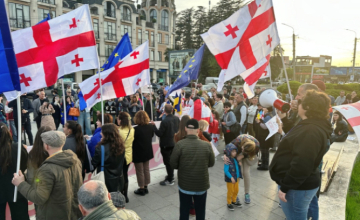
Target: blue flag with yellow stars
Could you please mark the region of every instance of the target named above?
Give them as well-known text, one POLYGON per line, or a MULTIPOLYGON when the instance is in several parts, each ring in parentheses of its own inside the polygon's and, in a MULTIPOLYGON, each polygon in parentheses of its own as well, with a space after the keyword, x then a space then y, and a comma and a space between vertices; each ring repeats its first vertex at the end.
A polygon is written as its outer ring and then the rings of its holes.
POLYGON ((181 102, 182 100, 181 101, 182 96, 181 98, 181 92, 179 96, 178 96, 177 92, 176 95, 174 99, 174 103, 173 106, 175 111, 180 115, 182 114, 182 106, 181 102))
POLYGON ((204 43, 197 51, 194 55, 189 61, 169 90, 166 96, 167 98, 172 92, 187 86, 191 81, 192 80, 197 80, 200 69, 205 46, 205 44, 204 43))
POLYGON ((132 51, 132 48, 130 39, 128 35, 128 33, 126 33, 122 38, 118 45, 116 47, 113 51, 109 58, 101 68, 101 71, 103 71, 113 67, 113 66, 126 56, 132 51))

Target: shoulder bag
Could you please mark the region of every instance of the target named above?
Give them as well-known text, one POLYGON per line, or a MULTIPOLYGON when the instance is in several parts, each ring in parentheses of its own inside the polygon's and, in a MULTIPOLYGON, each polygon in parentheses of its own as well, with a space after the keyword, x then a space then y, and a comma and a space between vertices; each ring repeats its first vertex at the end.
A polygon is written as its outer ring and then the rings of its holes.
POLYGON ((99 173, 97 173, 97 169, 92 173, 91 180, 98 180, 103 182, 104 184, 105 182, 104 165, 105 150, 103 145, 101 145, 101 168, 99 173))
POLYGON ((79 117, 80 116, 80 112, 79 108, 73 107, 71 107, 69 111, 69 116, 79 117))

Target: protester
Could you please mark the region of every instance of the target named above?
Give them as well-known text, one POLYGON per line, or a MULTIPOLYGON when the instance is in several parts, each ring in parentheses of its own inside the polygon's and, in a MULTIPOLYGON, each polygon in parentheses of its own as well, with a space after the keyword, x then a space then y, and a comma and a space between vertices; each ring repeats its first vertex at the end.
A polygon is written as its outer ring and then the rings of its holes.
POLYGON ((71 94, 70 95, 74 97, 75 93, 76 94, 74 90, 72 89, 70 84, 69 83, 66 87, 66 91, 70 91, 71 94))
MULTIPOLYGON (((78 118, 78 122, 82 128, 82 133, 87 135, 91 135, 91 126, 90 113, 90 109, 86 107, 82 110, 81 109, 81 105, 82 107, 86 106, 86 104, 83 100, 83 94, 81 93, 78 94, 79 99, 76 102, 76 106, 79 107, 80 113, 79 117, 78 118)), ((78 89, 79 93, 80 92, 79 90, 81 89, 78 89)))
MULTIPOLYGON (((299 101, 298 106, 298 113, 302 120, 289 132, 286 135, 281 141, 278 149, 274 156, 270 166, 270 173, 271 177, 279 186, 279 193, 280 203, 287 219, 294 219, 295 217, 299 219, 308 219, 308 211, 310 203, 313 199, 317 200, 316 193, 320 185, 320 172, 318 167, 328 147, 328 140, 332 131, 331 126, 328 120, 328 108, 330 104, 330 100, 326 94, 320 92, 314 91, 307 91, 299 101), (298 204, 296 208, 294 204, 298 204)), ((319 216, 309 216, 317 220, 319 216)))
POLYGON ((236 88, 233 88, 231 94, 229 95, 234 96, 235 96, 236 90, 236 88))
POLYGON ((352 102, 351 98, 351 94, 347 94, 345 100, 342 104, 343 105, 347 104, 351 104, 352 102))
POLYGON ((77 193, 79 205, 79 208, 82 214, 86 218, 81 218, 79 219, 94 220, 136 220, 141 219, 135 212, 121 208, 119 209, 116 208, 111 200, 112 198, 105 185, 102 181, 92 180, 82 185, 77 193))
POLYGON ((237 195, 239 191, 239 181, 238 179, 242 178, 240 167, 241 167, 236 158, 238 150, 236 146, 230 143, 231 144, 226 145, 225 149, 227 157, 229 158, 229 162, 224 164, 225 181, 227 186, 227 206, 230 211, 234 211, 234 206, 241 207, 242 207, 241 201, 237 201, 237 195))
POLYGON ((247 106, 244 101, 244 97, 242 94, 238 93, 235 94, 236 107, 233 111, 236 117, 236 123, 239 123, 241 129, 239 134, 246 134, 247 132, 247 120, 246 122, 247 116, 247 106))
POLYGON ((343 121, 343 116, 340 112, 336 111, 333 114, 333 119, 332 123, 333 127, 333 132, 331 136, 331 143, 336 142, 345 142, 348 136, 348 125, 344 119, 343 121))
POLYGON ((182 107, 192 107, 194 103, 192 99, 191 98, 191 93, 186 93, 185 96, 184 102, 184 106, 182 107))
POLYGON ((223 95, 221 94, 216 94, 215 99, 215 105, 213 107, 215 111, 219 113, 219 117, 222 118, 224 113, 224 106, 222 101, 223 97, 223 95))
POLYGON ((335 105, 337 106, 342 105, 345 101, 346 100, 345 91, 341 91, 340 94, 341 95, 337 97, 335 101, 335 105))
MULTIPOLYGON (((36 121, 37 127, 39 129, 41 125, 41 120, 42 116, 40 110, 40 106, 42 106, 45 101, 46 97, 45 96, 45 91, 41 91, 37 94, 39 94, 39 98, 35 99, 32 103, 34 115, 34 121, 36 121)), ((17 101, 15 100, 14 100, 15 102, 17 101)))
POLYGON ((126 199, 127 204, 129 201, 127 194, 128 196, 128 187, 129 183, 128 176, 128 169, 130 164, 133 160, 133 149, 132 149, 134 138, 134 130, 131 125, 131 119, 129 114, 125 112, 120 112, 120 113, 117 119, 117 122, 119 126, 119 132, 122 140, 123 140, 125 148, 125 155, 123 167, 124 183, 124 189, 122 192, 126 199))
POLYGON ((129 216, 131 220, 141 220, 141 219, 134 211, 127 209, 125 209, 126 200, 124 195, 121 194, 121 192, 110 192, 111 200, 114 206, 119 210, 122 209, 126 214, 128 218, 129 216))
MULTIPOLYGON (((28 202, 23 196, 18 194, 17 201, 13 203, 14 195, 14 185, 11 184, 11 180, 13 179, 13 175, 16 171, 17 161, 18 148, 17 144, 12 144, 12 138, 10 132, 5 123, 0 122, 0 190, 0 219, 6 219, 6 205, 9 204, 12 219, 25 220, 29 220, 28 209, 28 202)), ((21 154, 20 169, 23 174, 27 168, 28 155, 27 151, 25 147, 21 147, 21 154)))
POLYGON ((117 111, 117 115, 121 112, 129 112, 129 101, 127 97, 119 97, 121 98, 114 100, 116 101, 117 111))
POLYGON ((233 126, 236 124, 236 117, 232 110, 230 109, 231 105, 229 102, 225 102, 224 105, 224 113, 221 124, 222 124, 222 130, 224 134, 225 143, 226 145, 229 143, 239 135, 239 133, 232 131, 231 128, 233 126))
MULTIPOLYGON (((102 124, 101 120, 102 120, 100 113, 97 117, 96 125, 97 125, 93 135, 91 138, 87 135, 84 135, 85 139, 86 138, 88 146, 88 148, 92 157, 94 156, 96 145, 101 141, 102 135, 101 137, 102 124)), ((104 124, 108 124, 113 122, 113 119, 111 115, 109 114, 104 114, 104 124)))
POLYGON ((13 109, 8 107, 9 102, 7 102, 5 106, 6 117, 8 121, 11 134, 12 134, 13 142, 18 142, 18 139, 17 132, 14 120, 14 116, 13 109))
POLYGON ((51 127, 52 130, 56 130, 56 128, 54 120, 52 116, 53 113, 55 113, 55 111, 52 105, 50 104, 48 99, 45 99, 45 100, 41 106, 40 105, 41 119, 41 127, 43 126, 47 126, 51 127))
POLYGON ((207 132, 209 125, 209 123, 207 121, 203 120, 199 120, 199 129, 200 133, 198 134, 202 134, 206 139, 207 140, 209 141, 207 142, 211 142, 212 138, 210 134, 207 132))
POLYGON ((116 104, 114 100, 115 99, 109 99, 111 100, 106 100, 104 104, 104 113, 109 114, 113 117, 113 123, 115 123, 116 115, 117 111, 116 104))
POLYGON ((131 99, 130 105, 129 107, 129 111, 131 118, 134 118, 135 114, 141 109, 141 104, 137 97, 136 96, 132 96, 131 99))
POLYGON ((258 96, 258 98, 261 92, 261 89, 258 85, 255 89, 255 96, 258 96))
POLYGON ((74 152, 78 157, 82 164, 82 177, 84 178, 86 173, 91 172, 90 168, 90 164, 89 160, 87 156, 85 142, 81 127, 76 121, 67 121, 67 122, 64 126, 64 132, 67 137, 66 136, 66 141, 63 147, 63 150, 68 150, 68 149, 74 152))
MULTIPOLYGON (((100 122, 102 119, 101 115, 103 111, 102 107, 102 103, 100 102, 99 102, 92 107, 93 117, 93 122, 95 125, 95 129, 97 129, 97 123, 96 123, 99 118, 98 116, 100 116, 100 122)), ((104 102, 103 100, 103 104, 104 106, 104 102)), ((112 119, 113 121, 113 118, 112 119)))
POLYGON ((81 163, 75 154, 70 150, 62 150, 62 148, 65 143, 66 138, 64 133, 57 131, 49 131, 42 134, 41 135, 45 150, 48 152, 49 156, 39 168, 35 175, 37 182, 35 188, 26 182, 24 176, 21 171, 17 174, 15 174, 12 183, 16 186, 18 186, 18 190, 26 199, 31 201, 38 205, 36 216, 37 220, 42 220, 49 219, 54 220, 73 219, 77 219, 82 216, 78 206, 77 196, 75 192, 77 192, 83 183, 81 175, 81 163))
MULTIPOLYGON (((223 96, 226 100, 227 102, 229 100, 230 96, 228 93, 229 93, 227 89, 223 89, 223 96)), ((231 90, 230 89, 230 91, 231 91, 231 90)))
POLYGON ((248 127, 247 131, 248 130, 249 135, 254 136, 255 136, 255 134, 253 124, 256 116, 256 112, 258 108, 258 97, 256 96, 254 96, 251 100, 252 105, 249 107, 248 108, 247 123, 248 127))
MULTIPOLYGON (((75 107, 75 105, 70 96, 66 96, 66 106, 65 104, 66 110, 66 121, 77 121, 78 118, 75 116, 73 116, 69 115, 70 109, 71 108, 75 107)), ((62 107, 62 111, 64 112, 64 104, 62 107)), ((62 119, 63 121, 63 118, 62 119)))
POLYGON ((225 87, 228 93, 230 93, 230 92, 232 89, 231 83, 232 82, 228 81, 226 86, 225 87))
POLYGON ((160 99, 161 98, 157 97, 155 103, 156 118, 156 121, 160 120, 159 117, 160 116, 162 112, 160 110, 161 105, 160 100, 160 99))
MULTIPOLYGON (((21 124, 23 129, 25 130, 28 137, 29 143, 31 145, 33 145, 33 136, 31 130, 31 124, 30 117, 29 113, 34 112, 34 118, 36 118, 34 109, 32 104, 30 100, 26 97, 26 93, 22 95, 21 95, 20 99, 21 105, 21 124)), ((16 130, 18 131, 18 121, 19 117, 17 113, 17 100, 14 100, 8 103, 9 108, 13 108, 13 113, 16 130)), ((20 135, 21 137, 21 134, 17 134, 20 135)), ((43 93, 40 94, 43 95, 43 93)), ((40 104, 39 107, 40 109, 40 104)))
POLYGON ((188 220, 190 208, 193 199, 196 213, 196 219, 201 220, 205 220, 205 215, 207 191, 210 187, 208 168, 214 166, 215 161, 215 157, 210 143, 199 140, 198 136, 199 130, 198 131, 199 125, 195 119, 191 119, 187 121, 185 130, 187 134, 186 138, 176 143, 173 154, 171 156, 170 162, 172 167, 178 170, 178 181, 180 204, 180 220, 188 220))
POLYGON ((53 100, 51 104, 53 107, 55 111, 52 115, 52 116, 54 120, 56 130, 58 130, 59 124, 60 126, 61 118, 61 106, 59 101, 59 97, 54 95, 53 100))
POLYGON ((154 106, 154 97, 152 97, 152 103, 150 101, 150 94, 145 94, 145 98, 146 98, 144 106, 144 109, 147 114, 151 120, 152 116, 153 112, 152 112, 151 108, 155 107, 154 106), (152 107, 151 106, 152 104, 152 107))
POLYGON ((120 135, 118 129, 115 124, 110 123, 102 126, 102 132, 101 130, 102 139, 97 145, 95 149, 95 154, 92 159, 92 163, 95 169, 96 167, 99 173, 101 169, 101 156, 102 146, 104 146, 104 152, 105 156, 104 161, 104 168, 105 182, 107 189, 111 192, 119 191, 123 191, 124 185, 123 167, 124 163, 125 151, 124 141, 122 140, 120 135))
POLYGON ((231 107, 232 111, 236 106, 235 96, 234 98, 234 96, 230 96, 228 101, 231 103, 231 107))
POLYGON ((5 107, 3 103, 2 102, 3 98, 1 94, 0 95, 0 122, 3 122, 6 126, 7 124, 6 115, 5 111, 5 107))
POLYGON ((154 156, 152 145, 152 138, 154 135, 154 130, 153 125, 149 124, 150 120, 145 111, 140 111, 135 114, 134 122, 137 126, 135 128, 135 136, 133 144, 133 160, 135 167, 137 180, 139 188, 133 192, 136 194, 143 196, 149 193, 148 190, 148 186, 151 180, 150 175, 150 169, 149 167, 150 161, 154 156))
POLYGON ((356 102, 360 101, 359 95, 358 97, 356 90, 355 92, 354 90, 351 94, 351 101, 352 103, 356 103, 356 102))
MULTIPOLYGON (((155 134, 160 138, 160 144, 161 152, 166 170, 168 175, 166 176, 165 180, 160 182, 160 185, 166 186, 167 185, 174 185, 174 170, 170 165, 170 158, 175 145, 174 138, 175 133, 178 131, 180 119, 172 114, 173 110, 172 106, 167 104, 164 111, 166 115, 166 116, 162 121, 158 130, 156 126, 153 126, 155 134)), ((152 124, 154 125, 153 121, 152 124)))

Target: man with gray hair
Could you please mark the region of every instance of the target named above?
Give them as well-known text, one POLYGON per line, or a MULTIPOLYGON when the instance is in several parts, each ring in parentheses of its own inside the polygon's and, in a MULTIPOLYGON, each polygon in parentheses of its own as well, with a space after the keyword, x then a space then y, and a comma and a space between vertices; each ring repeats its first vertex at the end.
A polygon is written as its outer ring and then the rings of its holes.
POLYGON ((81 218, 81 213, 78 207, 77 192, 83 183, 82 174, 81 163, 76 154, 69 150, 62 150, 65 143, 66 137, 63 132, 55 131, 50 131, 41 134, 41 138, 44 144, 44 150, 46 150, 49 156, 39 168, 35 175, 35 184, 26 182, 23 174, 19 170, 19 174, 15 174, 12 183, 16 186, 18 186, 18 191, 27 199, 35 203, 37 206, 36 216, 37 220, 71 220, 81 218))
POLYGON ((141 218, 134 212, 130 210, 127 210, 122 207, 118 208, 114 206, 113 201, 111 201, 111 195, 108 191, 104 183, 100 181, 96 180, 91 180, 81 186, 77 194, 79 203, 79 208, 81 212, 84 217, 80 218, 83 220, 105 220, 110 219, 115 220, 137 220, 141 218))

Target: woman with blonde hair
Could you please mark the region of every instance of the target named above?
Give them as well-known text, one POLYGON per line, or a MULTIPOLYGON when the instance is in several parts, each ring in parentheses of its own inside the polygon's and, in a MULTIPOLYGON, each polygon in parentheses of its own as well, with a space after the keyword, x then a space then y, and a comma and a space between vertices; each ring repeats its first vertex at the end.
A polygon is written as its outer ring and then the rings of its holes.
POLYGON ((138 195, 144 196, 149 193, 148 188, 151 179, 150 174, 149 161, 154 157, 152 145, 152 138, 154 135, 154 129, 152 124, 149 124, 150 120, 147 113, 143 110, 139 110, 136 114, 134 118, 134 122, 137 126, 133 129, 135 130, 134 135, 134 140, 132 148, 133 150, 133 160, 135 167, 136 171, 136 175, 138 183, 139 188, 133 192, 138 195))
POLYGON ((212 139, 210 134, 207 132, 209 125, 210 124, 206 121, 202 119, 200 120, 199 121, 199 129, 203 136, 204 136, 210 143, 212 139))
POLYGON ((121 138, 124 142, 125 150, 125 156, 123 168, 124 182, 124 189, 122 193, 125 197, 127 203, 129 202, 128 195, 128 186, 129 182, 128 177, 128 170, 129 166, 132 161, 133 157, 132 159, 133 154, 132 149, 134 138, 134 130, 131 125, 131 119, 130 115, 126 112, 120 112, 117 119, 117 122, 119 126, 119 131, 121 138))

